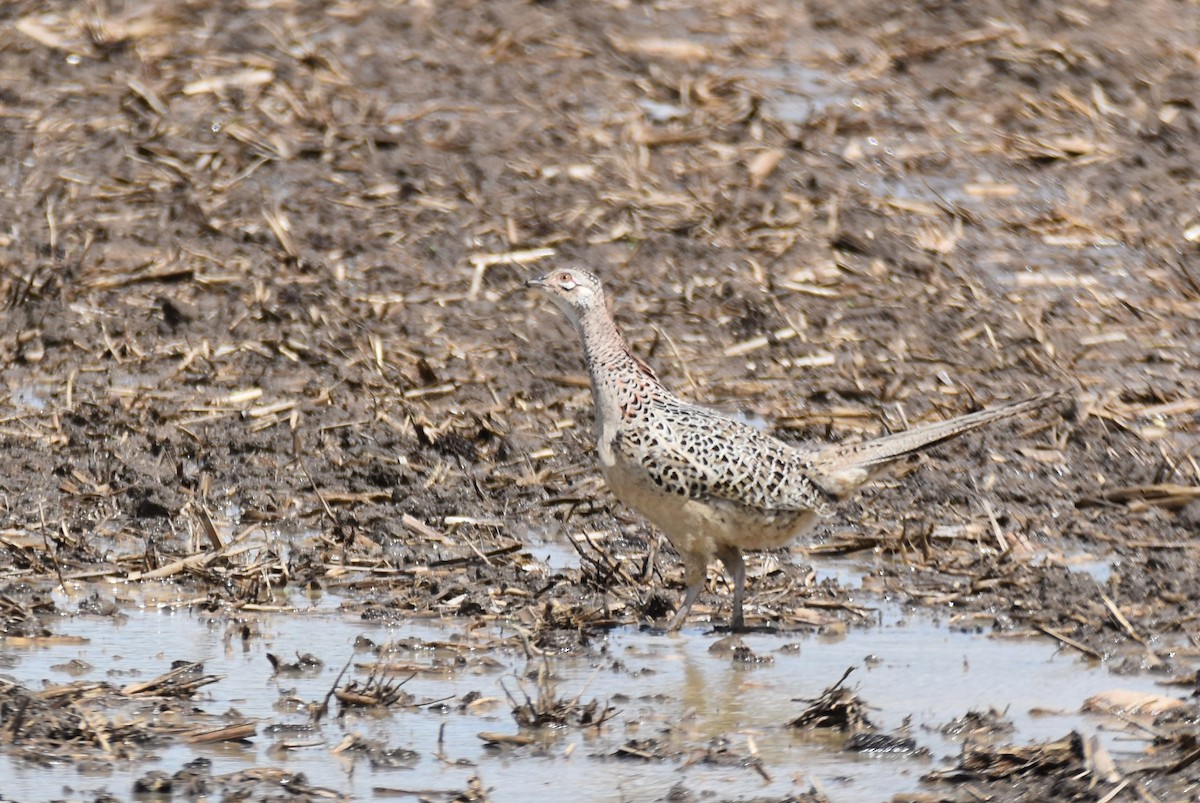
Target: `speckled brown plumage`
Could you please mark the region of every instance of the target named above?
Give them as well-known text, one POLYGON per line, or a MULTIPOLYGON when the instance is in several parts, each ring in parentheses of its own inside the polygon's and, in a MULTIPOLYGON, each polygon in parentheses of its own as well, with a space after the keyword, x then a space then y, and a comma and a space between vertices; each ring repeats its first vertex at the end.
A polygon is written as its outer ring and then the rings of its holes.
POLYGON ((741 550, 780 547, 799 535, 892 461, 985 425, 1044 405, 1057 396, 1052 393, 908 430, 867 442, 799 449, 762 433, 750 425, 680 399, 660 383, 650 369, 632 355, 610 316, 599 279, 582 269, 558 269, 527 283, 544 290, 569 318, 581 337, 595 405, 598 455, 605 478, 616 497, 645 516, 664 532, 685 563, 687 591, 670 627, 679 628, 703 587, 709 560, 719 557, 734 580, 733 628, 743 628, 744 565, 741 550))

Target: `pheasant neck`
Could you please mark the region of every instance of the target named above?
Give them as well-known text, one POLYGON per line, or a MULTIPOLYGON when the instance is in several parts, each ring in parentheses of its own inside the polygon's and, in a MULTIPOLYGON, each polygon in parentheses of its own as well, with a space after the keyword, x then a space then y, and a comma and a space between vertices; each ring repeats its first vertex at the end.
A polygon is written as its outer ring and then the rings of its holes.
POLYGON ((598 308, 581 318, 578 327, 581 337, 598 419, 602 421, 616 421, 623 417, 632 398, 645 395, 658 386, 657 380, 639 360, 633 356, 606 309, 598 308))

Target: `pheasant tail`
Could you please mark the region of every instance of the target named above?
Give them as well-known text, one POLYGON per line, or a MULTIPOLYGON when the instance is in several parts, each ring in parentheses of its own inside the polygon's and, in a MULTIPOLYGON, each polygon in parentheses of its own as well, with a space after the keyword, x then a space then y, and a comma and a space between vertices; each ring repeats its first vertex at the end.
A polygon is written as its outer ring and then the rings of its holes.
POLYGON ((858 444, 836 444, 820 449, 813 457, 814 470, 822 476, 822 484, 840 497, 851 493, 896 460, 931 447, 997 421, 1040 408, 1062 398, 1061 391, 1051 391, 1020 401, 937 422, 928 423, 908 430, 858 444))

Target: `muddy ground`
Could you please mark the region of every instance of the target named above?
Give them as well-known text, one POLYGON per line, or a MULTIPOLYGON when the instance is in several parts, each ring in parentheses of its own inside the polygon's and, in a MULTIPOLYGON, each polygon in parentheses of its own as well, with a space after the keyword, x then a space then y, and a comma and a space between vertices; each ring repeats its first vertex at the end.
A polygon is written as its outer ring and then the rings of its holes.
MULTIPOLYGON (((1200 465, 1200 5, 1182 0, 869 4, 858 0, 719 2, 148 2, 8 3, 0 10, 0 438, 0 579, 5 652, 55 637, 68 617, 126 604, 131 585, 166 584, 194 609, 222 617, 269 606, 283 589, 336 589, 353 615, 396 623, 417 617, 518 624, 527 650, 585 654, 612 629, 659 625, 680 598, 682 571, 669 547, 605 491, 591 455, 591 403, 573 332, 522 280, 557 264, 587 264, 603 276, 632 347, 684 396, 757 418, 788 440, 858 438, 1057 387, 1069 392, 1064 405, 937 449, 847 506, 806 544, 750 561, 749 623, 788 632, 856 626, 865 618, 823 567, 851 556, 872 566, 862 588, 978 632, 1033 635, 1124 673, 1157 673, 1186 707, 1157 722, 1146 754, 1101 774, 1069 739, 1007 773, 968 768, 922 785, 927 799, 1185 800, 1200 794, 1195 695, 1200 631, 1200 465), (580 552, 574 565, 547 572, 531 544, 569 538, 580 552), (1101 581, 1070 566, 1097 559, 1109 567, 1101 581)), ((58 696, 3 680, 3 750, 104 757, 87 719, 36 733, 26 714, 69 717, 58 696)), ((729 615, 729 590, 714 568, 688 629, 720 625, 729 615)))

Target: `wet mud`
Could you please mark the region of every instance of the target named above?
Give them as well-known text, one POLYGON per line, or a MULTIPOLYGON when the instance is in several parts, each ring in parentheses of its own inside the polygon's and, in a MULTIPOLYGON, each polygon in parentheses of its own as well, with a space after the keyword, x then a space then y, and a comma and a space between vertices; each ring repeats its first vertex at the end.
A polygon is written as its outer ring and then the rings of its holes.
POLYGON ((147 2, 10 2, 0 12, 0 777, 4 800, 163 798, 521 800, 552 794, 570 776, 591 800, 1190 800, 1200 794, 1197 710, 1200 607, 1200 214, 1199 7, 1190 2, 1028 3, 597 3, 147 2), (681 637, 659 632, 682 594, 682 570, 668 544, 606 492, 591 453, 591 398, 571 328, 521 282, 554 264, 584 264, 602 275, 631 346, 680 394, 742 416, 791 441, 856 439, 1060 387, 1069 393, 1060 407, 976 433, 908 463, 842 509, 806 542, 748 559, 747 635, 725 633, 731 593, 716 568, 681 637))

